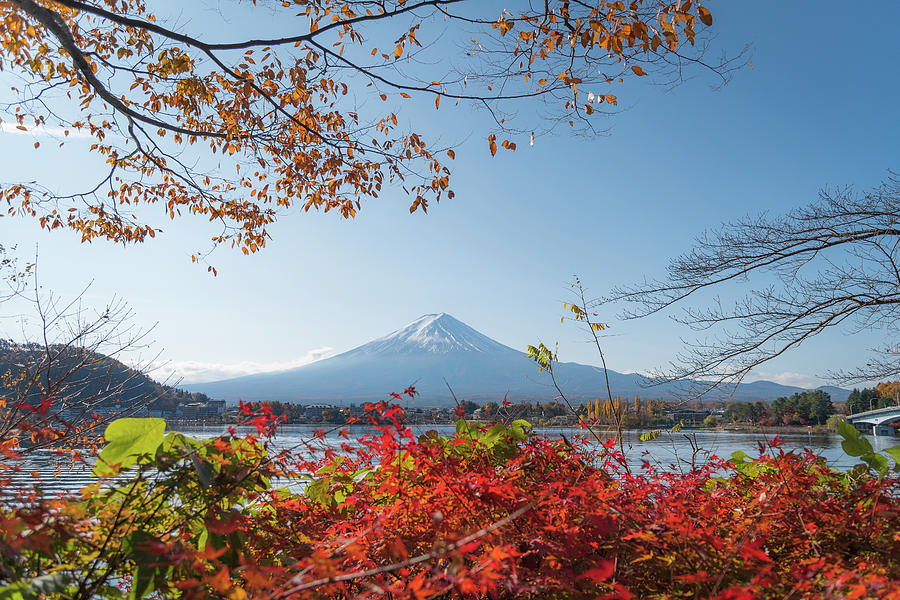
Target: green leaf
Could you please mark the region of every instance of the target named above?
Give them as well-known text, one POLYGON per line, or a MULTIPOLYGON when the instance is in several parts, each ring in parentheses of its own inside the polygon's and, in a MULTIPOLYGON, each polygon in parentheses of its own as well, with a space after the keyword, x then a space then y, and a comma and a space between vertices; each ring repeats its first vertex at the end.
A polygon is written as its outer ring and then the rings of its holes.
POLYGON ((202 449, 204 444, 198 440, 189 437, 177 432, 171 432, 165 435, 160 451, 165 452, 170 452, 176 449, 191 450, 196 451, 202 449))
POLYGON ((728 486, 729 480, 722 477, 711 477, 704 483, 703 489, 708 492, 711 492, 720 487, 728 486))
POLYGON ((506 432, 506 427, 499 423, 492 426, 479 437, 478 444, 489 449, 494 447, 506 432))
POLYGON ((852 425, 843 420, 838 423, 838 432, 845 440, 852 439, 858 439, 860 436, 860 432, 852 425))
POLYGON ((468 439, 476 439, 477 437, 478 429, 474 427, 465 419, 458 419, 455 425, 457 435, 461 436, 468 439))
POLYGON ((209 530, 205 526, 201 526, 201 530, 197 538, 197 548, 201 551, 205 551, 206 547, 209 537, 209 530))
POLYGON ((731 462, 744 462, 752 459, 746 452, 742 451, 736 451, 731 454, 731 462))
POLYGON ((358 471, 352 476, 351 480, 354 484, 358 484, 369 477, 375 473, 374 467, 369 469, 363 469, 358 471))
POLYGON ((331 483, 323 479, 316 479, 306 486, 304 493, 308 497, 323 505, 327 505, 327 497, 331 483))
POLYGON ((164 419, 157 418, 127 418, 116 420, 109 424, 104 434, 107 444, 99 454, 97 464, 94 470, 94 475, 102 477, 115 474, 136 464, 140 456, 147 455, 153 455, 163 439, 166 424, 164 419))
POLYGON ((528 437, 528 432, 532 427, 531 423, 522 419, 517 419, 512 422, 510 426, 510 433, 513 438, 518 441, 525 441, 528 437))
POLYGON ((343 456, 337 456, 333 458, 331 462, 325 465, 318 470, 315 474, 319 476, 334 473, 338 468, 344 461, 347 458, 343 456))
POLYGON ((900 446, 896 446, 885 449, 884 452, 893 458, 893 459, 898 466, 900 466, 900 446))
POLYGON ((873 453, 873 449, 869 441, 861 436, 856 438, 845 438, 841 444, 844 452, 850 456, 857 457, 873 453))
POLYGON ((139 563, 137 563, 132 574, 132 583, 129 598, 131 600, 140 600, 154 591, 155 587, 155 576, 156 568, 147 567, 139 563))
POLYGON ((880 454, 871 453, 860 458, 871 468, 882 476, 884 476, 888 471, 890 466, 887 458, 880 454))
POLYGON ((732 453, 730 461, 738 472, 747 477, 753 478, 759 475, 761 471, 761 466, 759 462, 751 457, 744 451, 737 451, 732 453))
POLYGON ((845 453, 851 456, 858 457, 872 453, 873 449, 869 441, 861 436, 859 431, 852 425, 843 420, 838 423, 838 433, 843 438, 842 447, 845 453))

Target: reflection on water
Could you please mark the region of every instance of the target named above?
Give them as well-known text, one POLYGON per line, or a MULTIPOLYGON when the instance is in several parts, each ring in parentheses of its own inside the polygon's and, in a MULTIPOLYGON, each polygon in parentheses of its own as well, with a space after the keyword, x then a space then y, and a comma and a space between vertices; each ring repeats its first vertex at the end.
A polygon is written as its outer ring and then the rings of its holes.
MULTIPOLYGON (((652 442, 643 442, 639 440, 640 431, 625 431, 623 437, 623 444, 629 464, 638 469, 644 460, 665 468, 689 468, 695 447, 701 449, 696 458, 702 462, 708 454, 728 459, 733 452, 743 451, 752 456, 758 456, 760 443, 764 444, 776 437, 774 433, 756 433, 713 430, 684 430, 677 434, 664 434, 652 442)), ((21 472, 12 474, 12 485, 0 491, 0 499, 9 499, 26 489, 37 487, 49 494, 78 489, 94 481, 90 467, 83 465, 71 466, 47 451, 30 456, 21 472)), ((809 449, 836 467, 842 469, 850 468, 859 461, 843 453, 840 436, 818 433, 799 433, 778 434, 785 450, 809 449)), ((273 442, 274 449, 300 449, 314 438, 313 432, 323 427, 319 425, 284 425, 273 442)), ((215 437, 227 432, 227 426, 180 426, 175 430, 197 438, 215 437)), ((552 438, 566 437, 570 442, 587 434, 585 430, 573 428, 536 428, 537 432, 552 438)), ((900 443, 897 437, 866 437, 877 451, 900 443)), ((452 434, 455 430, 453 425, 413 426, 414 435, 432 429, 443 435, 452 434)), ((323 442, 339 450, 341 442, 347 442, 335 430, 327 433, 323 442)), ((349 428, 351 439, 375 431, 365 427, 356 426, 349 428)))

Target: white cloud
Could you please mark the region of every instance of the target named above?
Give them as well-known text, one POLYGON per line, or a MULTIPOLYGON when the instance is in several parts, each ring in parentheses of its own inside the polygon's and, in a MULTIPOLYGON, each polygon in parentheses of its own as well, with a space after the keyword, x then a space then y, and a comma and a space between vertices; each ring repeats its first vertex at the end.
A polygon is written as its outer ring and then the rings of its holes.
POLYGON ((649 378, 654 376, 654 372, 650 370, 640 370, 626 369, 628 370, 619 371, 623 374, 631 374, 638 375, 649 378))
POLYGON ((249 361, 228 364, 193 361, 171 361, 157 366, 151 376, 155 379, 183 383, 202 383, 260 373, 287 370, 305 365, 327 357, 332 353, 332 347, 324 347, 308 351, 305 355, 293 360, 280 362, 264 363, 249 361))
POLYGON ((826 383, 821 379, 804 373, 790 372, 773 373, 769 372, 759 372, 757 375, 759 380, 771 381, 783 385, 792 386, 809 389, 819 387, 826 383))
POLYGON ((55 138, 88 138, 92 136, 86 131, 73 128, 68 128, 69 136, 65 136, 66 129, 61 127, 33 126, 24 130, 18 128, 18 124, 11 122, 0 122, 0 132, 4 133, 22 135, 27 135, 35 137, 40 136, 47 136, 55 138))

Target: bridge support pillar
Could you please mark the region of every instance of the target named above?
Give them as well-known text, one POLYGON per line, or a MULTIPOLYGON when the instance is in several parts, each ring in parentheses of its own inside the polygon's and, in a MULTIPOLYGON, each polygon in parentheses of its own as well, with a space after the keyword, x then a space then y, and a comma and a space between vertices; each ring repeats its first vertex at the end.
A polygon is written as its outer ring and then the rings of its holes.
POLYGON ((872 427, 872 434, 876 436, 881 436, 890 437, 895 436, 895 431, 893 427, 889 425, 876 425, 872 427))

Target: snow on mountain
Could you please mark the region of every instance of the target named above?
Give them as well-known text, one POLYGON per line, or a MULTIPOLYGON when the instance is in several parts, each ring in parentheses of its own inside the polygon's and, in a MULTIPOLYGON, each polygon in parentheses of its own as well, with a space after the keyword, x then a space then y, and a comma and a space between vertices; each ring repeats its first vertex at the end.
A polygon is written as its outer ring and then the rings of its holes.
POLYGON ((474 352, 483 353, 516 351, 484 335, 446 313, 425 315, 399 330, 345 353, 344 357, 383 354, 408 354, 415 353, 444 354, 454 352, 474 352))
MULTIPOLYGON (((200 391, 218 399, 254 401, 268 400, 346 404, 383 400, 392 392, 399 392, 414 384, 419 394, 418 403, 422 405, 451 404, 452 399, 448 384, 457 397, 474 400, 548 401, 557 396, 550 381, 524 353, 499 343, 445 313, 425 315, 399 330, 341 354, 293 369, 186 386, 190 391, 200 391)), ((559 363, 555 371, 570 400, 580 401, 607 395, 602 369, 575 363, 559 363)), ((643 397, 670 400, 678 398, 683 390, 673 383, 645 389, 640 375, 608 372, 613 394, 628 398, 638 395, 643 397)), ((732 393, 720 398, 742 401, 769 400, 803 390, 766 381, 739 385, 732 393)), ((835 402, 846 399, 831 394, 835 402)))

